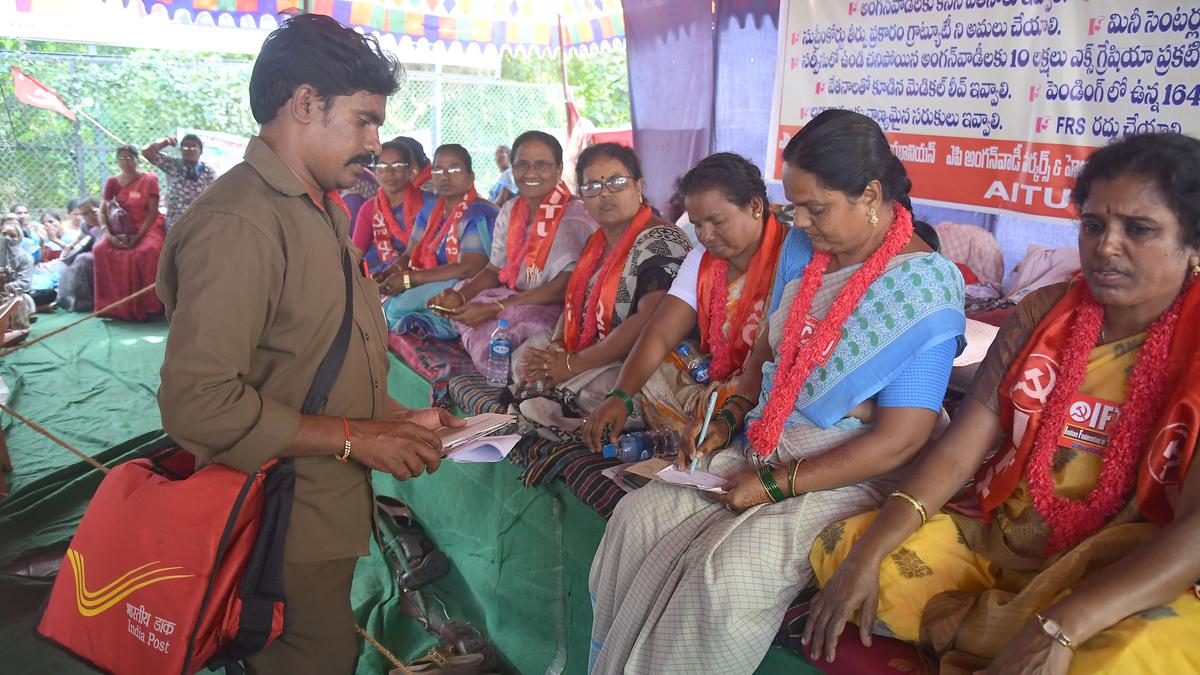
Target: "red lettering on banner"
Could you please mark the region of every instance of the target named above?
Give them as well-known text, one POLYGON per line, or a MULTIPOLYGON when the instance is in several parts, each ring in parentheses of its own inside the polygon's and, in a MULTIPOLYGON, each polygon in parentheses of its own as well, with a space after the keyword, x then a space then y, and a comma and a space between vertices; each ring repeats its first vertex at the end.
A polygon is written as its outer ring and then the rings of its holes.
POLYGON ((1037 117, 1035 127, 1035 133, 1041 133, 1050 127, 1050 117, 1037 117))
POLYGON ((858 8, 857 2, 849 2, 848 5, 848 15, 854 15, 858 8))
POLYGON ((1088 35, 1091 36, 1097 33, 1101 33, 1106 31, 1106 17, 1098 17, 1089 19, 1089 30, 1088 35))
MULTIPOLYGON (((893 147, 920 146, 936 143, 939 152, 934 163, 925 163, 906 160, 905 165, 914 186, 919 186, 912 196, 925 199, 999 209, 1055 218, 1074 218, 1070 197, 1076 175, 1094 148, 1071 145, 892 133, 887 135, 893 147)), ((1065 126, 1073 122, 1068 118, 1058 123, 1065 126)))

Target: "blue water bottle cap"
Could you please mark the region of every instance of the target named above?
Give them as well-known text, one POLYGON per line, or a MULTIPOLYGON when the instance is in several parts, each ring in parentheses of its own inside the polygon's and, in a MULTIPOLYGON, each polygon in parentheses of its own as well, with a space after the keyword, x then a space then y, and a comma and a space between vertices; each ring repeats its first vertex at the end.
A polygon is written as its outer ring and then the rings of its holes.
POLYGON ((498 321, 498 327, 501 328, 508 328, 509 324, 508 324, 507 320, 501 319, 499 320, 498 321))
POLYGON ((616 447, 612 444, 605 444, 602 448, 602 453, 603 457, 608 458, 615 458, 617 455, 617 451, 616 447))
POLYGON ((681 356, 685 356, 689 350, 689 346, 685 343, 682 343, 676 347, 675 352, 681 356))

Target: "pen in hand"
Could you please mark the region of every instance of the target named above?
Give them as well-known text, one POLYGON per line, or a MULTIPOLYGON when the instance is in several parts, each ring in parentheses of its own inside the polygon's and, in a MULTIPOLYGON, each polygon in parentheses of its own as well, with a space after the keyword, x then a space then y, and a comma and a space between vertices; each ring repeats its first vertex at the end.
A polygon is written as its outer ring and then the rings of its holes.
POLYGON ((703 423, 696 446, 696 450, 693 456, 690 467, 690 475, 694 475, 696 470, 699 456, 699 451, 704 442, 711 419, 718 397, 718 391, 714 389, 710 396, 703 423))

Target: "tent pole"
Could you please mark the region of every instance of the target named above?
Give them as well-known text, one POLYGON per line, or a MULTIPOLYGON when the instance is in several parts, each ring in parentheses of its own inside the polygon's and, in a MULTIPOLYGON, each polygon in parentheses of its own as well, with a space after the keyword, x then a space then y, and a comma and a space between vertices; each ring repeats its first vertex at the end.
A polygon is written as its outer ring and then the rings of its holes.
POLYGON ((560 60, 560 73, 564 99, 564 105, 566 110, 567 128, 568 138, 573 130, 572 118, 570 108, 572 101, 569 86, 569 81, 566 63, 565 34, 562 18, 561 8, 557 15, 558 21, 560 60))

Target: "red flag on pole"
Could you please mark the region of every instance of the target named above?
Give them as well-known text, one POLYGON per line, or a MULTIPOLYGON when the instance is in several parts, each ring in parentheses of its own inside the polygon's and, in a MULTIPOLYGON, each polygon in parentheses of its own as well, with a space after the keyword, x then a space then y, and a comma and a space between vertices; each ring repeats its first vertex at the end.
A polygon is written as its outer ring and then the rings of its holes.
POLYGON ((58 94, 15 66, 10 71, 12 76, 15 95, 17 100, 25 104, 59 113, 72 121, 76 121, 76 116, 62 100, 58 94))

